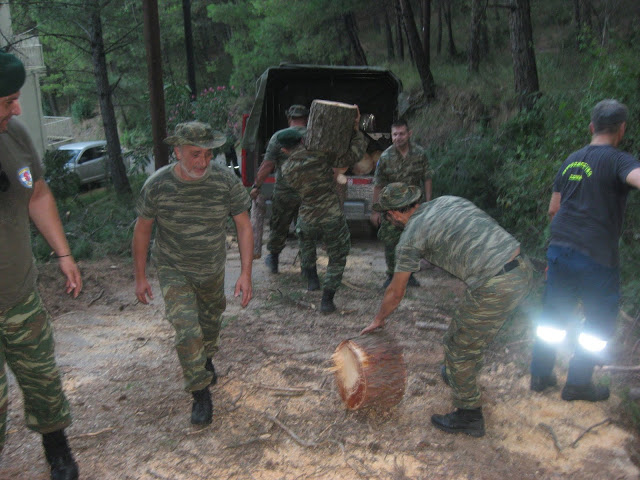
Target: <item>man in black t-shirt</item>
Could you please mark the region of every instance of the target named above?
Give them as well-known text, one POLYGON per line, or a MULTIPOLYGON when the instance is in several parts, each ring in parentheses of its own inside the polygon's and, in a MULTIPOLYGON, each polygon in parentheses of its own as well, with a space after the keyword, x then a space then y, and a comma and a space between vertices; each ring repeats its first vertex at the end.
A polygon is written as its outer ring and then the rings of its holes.
POLYGON ((570 362, 566 384, 562 391, 562 398, 567 401, 576 400, 599 401, 609 399, 609 387, 593 385, 591 378, 595 365, 603 363, 607 343, 614 333, 619 301, 619 260, 618 243, 622 228, 627 196, 632 187, 640 188, 640 163, 631 155, 616 148, 624 136, 628 112, 626 106, 615 100, 603 100, 596 105, 592 113, 590 127, 592 139, 590 144, 570 155, 565 161, 555 177, 549 211, 551 219, 551 239, 547 254, 548 268, 543 310, 537 325, 531 365, 531 390, 539 392, 558 383, 553 373, 556 350, 567 336, 567 326, 575 317, 579 301, 584 315, 584 323, 578 333, 576 349, 570 362))

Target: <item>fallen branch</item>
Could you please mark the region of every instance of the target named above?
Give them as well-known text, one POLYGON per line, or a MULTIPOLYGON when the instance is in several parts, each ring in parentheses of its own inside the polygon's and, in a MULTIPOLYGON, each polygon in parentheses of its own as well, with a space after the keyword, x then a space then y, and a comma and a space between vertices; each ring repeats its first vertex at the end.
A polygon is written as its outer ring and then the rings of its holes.
POLYGON ((547 431, 551 436, 553 440, 554 446, 559 454, 562 450, 562 448, 560 445, 557 437, 554 431, 550 425, 543 423, 539 423, 538 426, 547 431))
POLYGON ((73 435, 68 437, 68 439, 74 439, 86 437, 92 437, 97 436, 104 433, 115 430, 115 427, 109 427, 95 432, 73 435))
POLYGON ((269 420, 278 426, 283 430, 289 435, 290 435, 293 440, 300 445, 304 447, 314 447, 318 445, 316 442, 307 441, 303 440, 294 433, 290 428, 285 425, 279 420, 266 412, 262 414, 269 420))
POLYGON ((599 370, 604 371, 612 371, 610 372, 617 371, 621 372, 634 371, 639 371, 640 369, 640 365, 632 366, 609 365, 608 365, 605 365, 601 367, 600 366, 599 370))
POLYGON ((105 291, 103 288, 98 295, 91 300, 88 304, 88 306, 90 306, 96 302, 98 300, 104 295, 105 291))
POLYGON ((237 448, 255 443, 259 443, 260 442, 265 441, 271 438, 271 434, 262 434, 260 436, 243 441, 228 445, 223 447, 225 449, 237 448))
POLYGON ((288 295, 283 294, 278 288, 277 291, 281 296, 281 298, 288 301, 297 306, 307 309, 316 310, 317 307, 312 303, 310 303, 295 299, 288 295))
POLYGON ((342 280, 342 285, 343 285, 351 289, 362 292, 368 292, 371 290, 365 288, 359 287, 348 282, 344 280, 342 280))
POLYGON ((449 329, 448 325, 432 322, 416 322, 415 324, 416 328, 430 330, 438 330, 445 331, 449 329))
POLYGON ((600 426, 611 422, 611 418, 608 418, 604 420, 593 425, 588 428, 577 437, 570 445, 572 448, 576 448, 578 442, 588 433, 594 429, 600 426))

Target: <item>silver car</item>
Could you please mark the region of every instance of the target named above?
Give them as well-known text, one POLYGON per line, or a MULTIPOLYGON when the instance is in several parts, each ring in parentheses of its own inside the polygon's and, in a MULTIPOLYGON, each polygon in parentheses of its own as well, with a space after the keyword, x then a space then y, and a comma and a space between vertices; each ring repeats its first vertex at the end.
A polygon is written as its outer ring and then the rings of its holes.
POLYGON ((102 140, 100 141, 91 141, 67 144, 58 147, 58 150, 67 155, 68 159, 67 165, 68 169, 75 172, 80 179, 81 184, 106 181, 108 177, 106 141, 102 140))

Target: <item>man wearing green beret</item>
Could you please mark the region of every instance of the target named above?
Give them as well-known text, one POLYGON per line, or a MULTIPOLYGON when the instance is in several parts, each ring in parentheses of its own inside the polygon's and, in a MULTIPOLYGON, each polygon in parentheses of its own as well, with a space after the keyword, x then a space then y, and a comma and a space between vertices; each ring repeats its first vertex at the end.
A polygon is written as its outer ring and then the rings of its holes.
POLYGON ((64 429, 71 424, 70 408, 63 391, 59 370, 55 362, 53 334, 49 316, 40 298, 36 284, 37 272, 31 249, 30 219, 51 247, 66 281, 66 291, 76 298, 82 289, 82 279, 66 239, 54 198, 43 177, 43 167, 25 126, 13 117, 21 114, 19 96, 26 77, 25 67, 17 57, 0 50, 0 246, 0 363, 0 452, 4 446, 8 403, 5 362, 12 371, 23 394, 25 417, 28 428, 42 434, 45 454, 51 469, 51 478, 57 480, 78 479, 78 469, 68 444, 64 429))
POLYGON ((476 437, 484 436, 485 430, 480 392, 476 380, 487 347, 510 314, 530 290, 533 269, 529 261, 520 254, 520 244, 488 215, 466 199, 452 196, 443 196, 425 203, 419 203, 422 193, 419 188, 402 183, 391 183, 382 190, 378 202, 373 205, 374 209, 384 215, 389 222, 403 230, 397 246, 395 272, 385 292, 381 306, 372 323, 362 330, 362 334, 384 327, 386 318, 395 310, 403 298, 411 273, 419 270, 420 260, 424 258, 465 282, 468 288, 464 300, 452 320, 444 339, 445 362, 441 372, 444 382, 452 388, 455 411, 444 415, 433 415, 431 419, 435 427, 450 433, 463 433, 476 437))
MULTIPOLYGON (((279 255, 284 248, 291 223, 296 216, 300 206, 300 199, 296 191, 288 185, 282 176, 281 168, 287 157, 277 139, 281 129, 273 134, 267 146, 264 158, 257 173, 250 195, 252 199, 256 199, 265 180, 275 169, 276 175, 276 183, 272 195, 271 202, 270 232, 267 247, 269 253, 265 259, 265 263, 271 273, 278 273, 279 255)), ((305 106, 296 104, 287 109, 286 114, 289 127, 305 133, 309 111, 305 106)))
POLYGON ((177 162, 161 168, 146 181, 141 191, 137 206, 138 215, 132 243, 135 277, 135 292, 139 301, 145 304, 154 297, 146 275, 146 265, 153 224, 156 223, 156 234, 152 252, 165 305, 166 317, 175 329, 175 346, 183 372, 185 390, 193 395, 191 423, 199 425, 212 423, 212 402, 209 386, 215 384, 217 379, 212 357, 218 350, 222 315, 226 306, 224 290, 226 251, 226 227, 228 217, 232 217, 236 227, 241 261, 241 273, 235 285, 235 296, 242 294, 242 308, 248 304, 252 296, 251 271, 252 263, 253 235, 248 213, 250 202, 249 196, 237 177, 225 167, 211 162, 213 149, 224 144, 225 138, 214 133, 209 125, 194 121, 176 125, 175 134, 165 139, 166 143, 173 146, 177 162))
POLYGON ((360 115, 358 111, 349 148, 346 153, 338 159, 335 154, 318 151, 308 151, 301 142, 302 136, 300 131, 292 128, 281 131, 277 138, 284 151, 289 157, 282 168, 283 178, 300 194, 301 204, 296 228, 299 244, 302 270, 308 282, 308 290, 318 290, 320 286, 316 264, 316 245, 319 240, 325 243, 329 260, 323 284, 323 294, 320 309, 321 313, 330 313, 337 310, 333 301, 336 291, 341 283, 347 256, 350 249, 350 234, 346 219, 340 207, 339 197, 336 193, 333 168, 348 167, 353 165, 362 158, 367 146, 366 137, 357 129, 360 115))

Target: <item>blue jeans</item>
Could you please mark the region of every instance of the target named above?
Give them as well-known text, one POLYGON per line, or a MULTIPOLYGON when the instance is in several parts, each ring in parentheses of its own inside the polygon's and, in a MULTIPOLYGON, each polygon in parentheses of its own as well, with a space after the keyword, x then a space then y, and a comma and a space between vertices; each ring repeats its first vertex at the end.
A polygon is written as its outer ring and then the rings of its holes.
MULTIPOLYGON (((577 304, 581 300, 584 316, 582 331, 607 341, 612 337, 615 330, 619 299, 619 269, 598 264, 589 257, 569 247, 551 245, 547 250, 548 271, 543 303, 542 318, 544 325, 566 330, 568 322, 575 316, 577 304)), ((582 385, 590 382, 593 369, 599 358, 579 347, 570 363, 567 384, 582 385)), ((555 360, 556 348, 536 338, 533 350, 531 369, 531 375, 546 376, 551 374, 555 360)))

